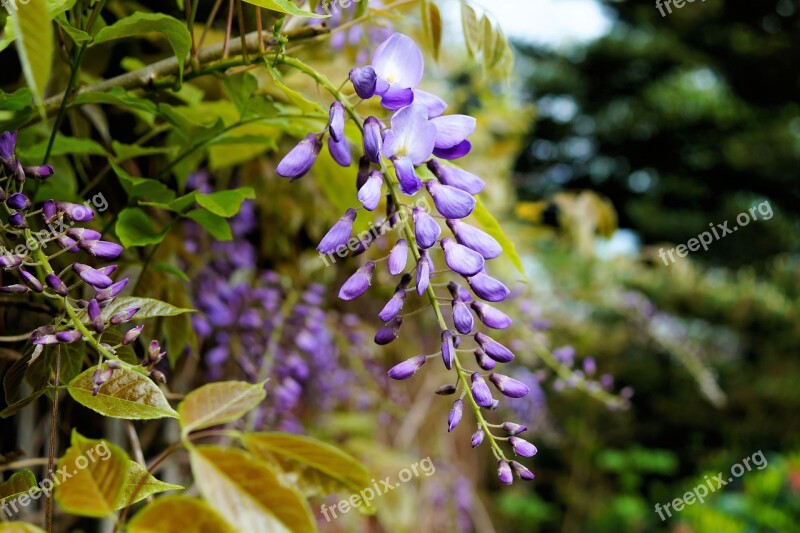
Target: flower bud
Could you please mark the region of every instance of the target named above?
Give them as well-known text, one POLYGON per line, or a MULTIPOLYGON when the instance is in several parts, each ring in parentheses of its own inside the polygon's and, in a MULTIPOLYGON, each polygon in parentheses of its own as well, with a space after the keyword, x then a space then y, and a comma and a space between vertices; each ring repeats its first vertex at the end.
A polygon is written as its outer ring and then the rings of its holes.
POLYGON ((380 163, 381 152, 383 144, 382 129, 380 121, 376 118, 371 116, 366 119, 364 124, 363 141, 365 155, 373 163, 380 163))
POLYGON ((490 407, 493 399, 491 393, 482 376, 479 373, 475 372, 471 376, 471 390, 473 397, 478 405, 482 407, 490 407))
POLYGON ((423 249, 420 254, 420 259, 418 260, 416 272, 416 284, 417 292, 420 296, 426 292, 430 282, 431 271, 433 270, 433 265, 427 250, 423 249))
POLYGON ((498 302, 504 300, 510 294, 510 290, 502 283, 494 278, 490 277, 485 271, 481 271, 476 274, 467 278, 469 285, 478 297, 491 302, 498 302))
POLYGON ((513 482, 513 476, 512 471, 508 462, 502 459, 498 461, 498 477, 501 482, 507 485, 511 485, 513 482))
POLYGON ((377 332, 374 338, 374 342, 378 345, 386 345, 394 341, 398 335, 403 322, 402 317, 395 317, 391 322, 387 324, 377 332))
POLYGON ((341 143, 344 138, 345 111, 343 106, 340 101, 336 101, 330 106, 329 115, 329 120, 328 125, 330 136, 336 143, 341 143))
POLYGON ((31 201, 25 194, 17 192, 10 195, 6 200, 6 204, 9 208, 17 210, 26 210, 30 208, 32 204, 31 201))
POLYGON ((67 344, 75 342, 83 338, 83 336, 81 332, 77 330, 67 330, 56 333, 56 337, 59 342, 67 343, 67 344))
POLYGON ((58 210, 65 213, 67 217, 76 222, 85 222, 94 218, 94 211, 85 205, 68 203, 66 202, 57 202, 56 205, 58 210))
POLYGON ((482 322, 488 327, 495 329, 504 329, 510 326, 512 322, 511 318, 501 311, 480 301, 474 300, 476 301, 471 302, 471 306, 482 322))
POLYGON ((526 426, 518 424, 511 422, 504 422, 502 425, 502 429, 512 436, 516 435, 525 431, 528 429, 526 426))
POLYGON ((352 162, 352 155, 349 141, 345 138, 338 142, 333 139, 333 137, 328 137, 327 143, 329 151, 334 160, 342 167, 349 167, 352 162))
POLYGON ((434 202, 437 211, 446 218, 451 219, 459 219, 464 218, 470 215, 476 206, 476 199, 470 194, 454 187, 444 185, 437 180, 429 180, 425 185, 434 202))
POLYGON ((27 286, 20 284, 13 284, 8 286, 0 286, 0 293, 13 294, 22 294, 27 292, 30 290, 27 286))
POLYGON ((450 269, 459 274, 466 276, 471 276, 481 271, 484 267, 485 261, 481 255, 467 247, 457 243, 451 237, 444 237, 440 243, 444 253, 445 261, 450 269))
POLYGON ((367 211, 373 211, 377 208, 380 202, 382 193, 383 179, 381 172, 374 169, 370 174, 365 184, 360 189, 358 192, 357 197, 367 211))
POLYGON ((131 329, 123 335, 122 341, 121 341, 123 345, 128 345, 135 341, 138 337, 143 329, 144 325, 140 325, 131 329))
POLYGON ((447 384, 448 385, 443 385, 436 390, 434 394, 441 395, 451 395, 455 393, 457 389, 455 385, 447 384))
POLYGON ((46 284, 58 295, 64 297, 68 295, 68 288, 64 283, 57 275, 53 274, 48 274, 45 278, 46 284))
POLYGON ((502 254, 502 248, 498 242, 491 236, 487 233, 471 225, 459 220, 448 219, 447 224, 460 244, 464 245, 478 253, 485 259, 491 259, 497 257, 502 254))
POLYGON ((31 274, 21 268, 19 271, 20 276, 25 284, 33 291, 39 293, 43 292, 43 287, 41 282, 31 274))
POLYGON ((317 251, 326 254, 334 253, 341 247, 346 245, 351 236, 353 224, 357 214, 354 209, 348 209, 344 215, 338 220, 322 239, 317 247, 317 251))
POLYGON ((54 169, 51 165, 48 164, 40 166, 30 166, 24 167, 24 173, 28 176, 34 178, 40 179, 44 179, 48 178, 53 175, 54 169))
POLYGON ((26 218, 23 213, 18 211, 13 213, 9 215, 9 223, 14 227, 20 229, 24 229, 28 227, 28 223, 26 218))
POLYGON ((105 324, 101 315, 101 311, 99 303, 95 298, 89 302, 87 310, 90 321, 93 328, 97 333, 102 333, 105 329, 105 324))
POLYGON ((402 380, 407 379, 414 375, 427 360, 426 355, 419 355, 398 364, 388 371, 388 375, 393 379, 398 380, 402 380))
POLYGON ((520 479, 527 480, 533 480, 535 476, 530 470, 521 464, 515 461, 510 461, 510 465, 513 471, 520 479))
POLYGON ((412 212, 412 216, 415 228, 415 238, 419 247, 425 249, 431 248, 435 243, 441 233, 441 228, 434 218, 429 215, 422 207, 415 207, 412 212))
POLYGON ((457 399, 454 403, 448 417, 448 432, 452 432, 461 420, 463 412, 463 402, 461 399, 457 399))
POLYGON ((485 436, 485 432, 481 429, 479 428, 472 436, 471 440, 471 444, 473 448, 474 448, 480 445, 483 441, 485 436))
POLYGON ((455 355, 455 349, 453 341, 453 334, 448 330, 442 333, 441 338, 441 349, 443 362, 448 371, 452 368, 455 355))
POLYGON ((43 204, 42 211, 42 215, 46 224, 52 223, 58 215, 58 212, 55 201, 51 199, 47 199, 43 204))
POLYGON ((362 68, 353 68, 349 74, 349 78, 354 87, 356 94, 361 98, 366 100, 372 98, 375 93, 377 82, 377 74, 372 66, 367 66, 362 68))
POLYGON ((453 320, 456 330, 460 333, 465 335, 471 333, 474 326, 474 320, 471 312, 466 303, 456 297, 451 303, 452 308, 453 320))
POLYGON ((123 248, 121 245, 111 242, 99 240, 81 240, 77 243, 79 247, 94 257, 97 257, 101 259, 111 260, 115 259, 121 255, 123 248))
POLYGON ((531 457, 535 455, 538 451, 536 447, 532 444, 525 440, 515 436, 511 436, 508 441, 511 445, 513 450, 515 454, 525 457, 531 457))
POLYGON ((114 283, 108 276, 97 270, 87 265, 79 263, 74 263, 72 266, 73 271, 77 273, 82 280, 98 289, 104 289, 109 287, 114 283))
POLYGON ((0 255, 0 268, 7 269, 14 269, 20 266, 23 262, 23 258, 19 256, 6 253, 7 254, 0 255))
POLYGON ((391 275, 397 275, 404 271, 407 265, 408 251, 408 242, 404 239, 399 239, 389 254, 388 263, 388 269, 391 275))
POLYGON ((308 172, 313 165, 321 148, 321 138, 310 132, 306 137, 287 154, 279 164, 276 169, 276 173, 281 176, 292 180, 300 178, 308 172))
POLYGON ((402 289, 398 289, 389 301, 384 307, 378 316, 383 322, 387 322, 395 318, 399 313, 402 310, 406 296, 406 291, 402 289))
POLYGON ((372 275, 374 271, 375 266, 374 262, 369 261, 357 270, 342 286, 339 292, 339 298, 346 301, 352 300, 364 294, 370 288, 372 275))
POLYGON ((161 371, 153 369, 155 370, 151 370, 150 375, 152 379, 158 383, 162 383, 163 384, 167 382, 166 376, 165 376, 161 371))
POLYGON ((112 325, 119 325, 127 322, 131 320, 135 314, 139 311, 140 307, 134 307, 117 313, 113 315, 109 318, 109 323, 112 325))
POLYGON ((113 369, 109 368, 103 368, 101 369, 97 369, 93 374, 92 380, 93 386, 93 394, 95 397, 98 393, 100 388, 112 378, 113 374, 113 369))
POLYGON ((442 165, 433 158, 427 164, 429 169, 439 180, 443 184, 457 188, 473 195, 479 194, 485 188, 485 182, 478 176, 456 167, 442 165))
POLYGON ((507 363, 514 359, 514 354, 509 349, 482 333, 478 332, 474 337, 476 341, 488 356, 500 363, 507 363))
POLYGON ((526 396, 530 391, 529 387, 520 381, 501 374, 493 373, 489 375, 489 379, 503 395, 513 398, 520 398, 526 396))
POLYGON ((474 352, 477 364, 484 370, 491 370, 495 367, 496 363, 494 360, 487 356, 485 352, 481 348, 477 348, 474 352))

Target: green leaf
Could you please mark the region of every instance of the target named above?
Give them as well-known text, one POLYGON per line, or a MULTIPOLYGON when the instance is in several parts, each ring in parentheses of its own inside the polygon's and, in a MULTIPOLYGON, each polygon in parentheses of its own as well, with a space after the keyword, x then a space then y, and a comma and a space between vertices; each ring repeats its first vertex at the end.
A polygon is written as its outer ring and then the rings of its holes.
POLYGON ((144 246, 161 242, 167 233, 169 228, 160 231, 156 230, 152 223, 152 220, 142 209, 136 208, 126 208, 120 212, 115 228, 116 234, 125 248, 144 246))
POLYGON ((58 470, 65 473, 60 476, 55 493, 55 499, 63 510, 71 514, 90 517, 107 517, 114 513, 116 503, 120 498, 127 483, 129 458, 123 450, 105 440, 96 440, 83 437, 73 429, 71 445, 58 463, 58 470))
POLYGON ((126 528, 129 533, 160 533, 173 531, 183 533, 236 533, 229 523, 218 513, 206 503, 199 499, 180 496, 172 496, 161 498, 148 505, 133 517, 126 528))
POLYGON ((461 8, 462 25, 463 33, 468 53, 470 57, 476 57, 481 47, 482 41, 480 37, 480 28, 478 22, 477 15, 474 9, 468 4, 462 1, 461 8))
POLYGON ((492 25, 489 19, 486 15, 483 15, 481 19, 481 24, 483 36, 483 65, 486 72, 490 71, 494 57, 495 52, 494 48, 496 41, 495 33, 492 25))
POLYGON ((126 192, 131 199, 136 199, 144 197, 157 202, 169 202, 174 198, 175 193, 161 182, 153 179, 133 176, 128 173, 117 164, 110 162, 112 168, 126 192))
POLYGON ((476 198, 477 202, 476 207, 472 214, 481 225, 486 232, 497 240, 506 255, 526 281, 528 280, 523 264, 514 244, 505 234, 496 218, 488 211, 479 198, 476 198))
POLYGON ((0 418, 9 418, 44 394, 48 389, 40 389, 27 397, 10 404, 2 411, 0 411, 0 418))
POLYGON ((284 84, 280 72, 271 65, 268 60, 265 60, 265 64, 276 85, 285 95, 292 104, 303 112, 311 114, 325 114, 325 110, 318 104, 307 99, 301 94, 293 89, 284 84))
MULTIPOLYGON (((157 299, 140 297, 119 297, 102 310, 102 318, 107 321, 112 315, 131 308, 140 308, 135 317, 138 320, 143 320, 158 317, 176 316, 181 314, 194 312, 194 309, 182 308, 176 307, 170 304, 157 299)), ((88 318, 83 317, 84 322, 88 323, 88 318)))
POLYGON ((238 419, 259 405, 267 395, 263 384, 252 384, 245 382, 228 381, 207 384, 187 394, 184 400, 179 404, 178 409, 182 430, 184 435, 197 430, 227 423, 238 419))
POLYGON ((442 38, 442 21, 440 11, 436 4, 429 0, 425 0, 420 3, 421 11, 421 16, 424 32, 427 38, 433 54, 434 58, 438 61, 442 38))
POLYGON ((179 83, 182 83, 185 59, 191 47, 191 36, 183 23, 173 17, 160 13, 151 13, 135 12, 135 13, 101 29, 95 36, 91 46, 118 39, 139 36, 144 33, 151 32, 161 32, 169 42, 177 59, 179 70, 179 83))
POLYGON ((160 388, 147 376, 124 367, 114 371, 110 380, 101 386, 96 397, 92 392, 93 385, 92 378, 95 368, 88 369, 74 379, 67 387, 69 394, 80 404, 104 416, 133 420, 154 419, 168 417, 178 418, 178 414, 170 406, 160 388))
POLYGON ((140 97, 119 87, 113 87, 107 91, 99 92, 90 92, 80 93, 74 98, 73 105, 94 104, 104 104, 116 106, 132 110, 142 111, 155 116, 158 112, 158 106, 151 101, 140 97))
POLYGON ((136 145, 131 145, 120 143, 113 139, 112 143, 112 147, 117 157, 117 162, 119 162, 135 158, 145 156, 167 154, 174 152, 174 149, 170 147, 147 147, 136 145))
POLYGON ((190 282, 191 278, 181 269, 174 265, 166 263, 159 262, 153 264, 153 268, 161 271, 175 276, 185 282, 190 282))
POLYGON ((0 484, 0 504, 13 500, 25 493, 29 493, 33 489, 37 487, 36 477, 31 470, 23 469, 13 474, 5 481, 0 484))
POLYGON ((283 532, 303 533, 316 531, 316 524, 307 502, 296 489, 283 485, 271 467, 240 450, 210 446, 201 446, 190 450, 191 465, 195 480, 206 501, 218 510, 240 532, 283 532))
POLYGON ((71 25, 64 14, 60 14, 53 20, 68 34, 75 44, 80 44, 87 41, 91 41, 92 39, 91 35, 71 25))
POLYGON ((197 194, 196 199, 197 203, 212 213, 222 217, 229 218, 239 213, 242 203, 247 199, 255 199, 255 193, 253 189, 249 187, 244 187, 236 189, 222 191, 209 194, 197 194))
POLYGON ((153 494, 173 490, 183 490, 183 486, 166 483, 159 480, 153 476, 142 466, 133 460, 129 460, 127 481, 120 496, 113 509, 118 510, 136 503, 153 494))
POLYGON ((290 0, 243 0, 247 3, 271 10, 300 17, 315 18, 327 18, 331 15, 313 13, 299 8, 290 0))
MULTIPOLYGON (((105 149, 95 141, 90 139, 84 138, 69 137, 58 135, 56 138, 51 151, 51 157, 66 155, 98 155, 103 156, 107 155, 105 149)), ((49 141, 45 140, 27 148, 18 148, 18 156, 21 158, 39 160, 43 158, 49 141)))
POLYGON ((211 234, 216 239, 220 241, 229 241, 233 239, 232 233, 228 221, 223 217, 214 214, 204 209, 196 209, 189 212, 186 216, 199 224, 211 234))
POLYGON ((29 87, 32 91, 35 100, 39 105, 43 100, 44 92, 50 77, 54 50, 52 26, 48 22, 50 18, 45 0, 30 0, 26 5, 18 5, 16 13, 10 17, 17 37, 17 51, 25 78, 29 87))
POLYGON ((243 442, 246 448, 258 458, 274 464, 282 471, 287 478, 294 480, 305 496, 326 496, 343 490, 356 493, 369 486, 371 477, 369 471, 356 459, 335 447, 320 441, 308 437, 277 432, 275 433, 251 433, 243 435, 243 442))
POLYGON ((86 353, 86 343, 72 343, 70 344, 62 344, 60 348, 61 352, 60 359, 60 378, 61 384, 66 385, 76 377, 82 371, 84 363, 84 357, 86 353))
POLYGON ((11 111, 18 111, 31 106, 33 102, 33 96, 31 91, 28 87, 23 87, 12 93, 6 93, 0 89, 0 109, 11 111))

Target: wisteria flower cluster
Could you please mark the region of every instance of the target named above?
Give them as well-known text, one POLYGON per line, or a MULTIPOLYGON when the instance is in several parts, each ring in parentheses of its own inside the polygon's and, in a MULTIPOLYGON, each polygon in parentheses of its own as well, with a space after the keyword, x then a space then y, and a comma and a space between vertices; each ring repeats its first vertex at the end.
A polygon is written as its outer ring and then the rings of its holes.
MULTIPOLYGON (((28 179, 45 180, 54 174, 53 166, 25 166, 16 158, 16 132, 5 132, 0 135, 0 162, 3 166, 0 181, 0 201, 5 212, 0 217, 0 244, 0 269, 13 274, 15 283, 0 283, 0 293, 17 294, 33 293, 56 301, 61 312, 53 323, 38 328, 29 336, 34 347, 32 358, 36 359, 47 345, 69 344, 84 341, 95 347, 100 358, 93 376, 93 394, 97 394, 100 388, 112 378, 114 370, 128 364, 117 358, 116 350, 135 341, 143 329, 141 325, 128 330, 114 346, 102 341, 107 328, 129 323, 139 311, 138 307, 110 307, 128 283, 128 277, 115 282, 110 276, 117 270, 117 265, 95 266, 88 264, 94 260, 114 260, 122 254, 124 248, 116 243, 103 240, 100 232, 77 225, 91 221, 96 215, 89 202, 80 204, 47 200, 37 210, 24 190, 28 179), (66 253, 74 256, 63 269, 57 272, 52 263, 66 253), (45 252, 54 243, 57 251, 49 254, 45 252), (80 254, 86 254, 90 259, 81 258, 80 254)), ((164 381, 164 375, 153 367, 166 355, 157 341, 152 341, 141 364, 156 380, 164 381)))
MULTIPOLYGON (((514 475, 527 481, 534 477, 530 470, 517 461, 509 460, 497 442, 507 441, 516 455, 531 458, 537 451, 535 446, 518 436, 527 428, 516 423, 490 424, 484 417, 485 410, 494 410, 500 405, 489 386, 490 382, 500 394, 517 399, 530 393, 527 385, 499 371, 497 365, 511 362, 516 354, 477 327, 502 330, 513 322, 505 313, 486 302, 502 302, 511 291, 487 272, 488 262, 503 253, 498 241, 484 231, 464 221, 476 208, 476 197, 486 185, 482 179, 449 163, 468 154, 472 147, 468 138, 476 128, 476 118, 460 114, 444 115, 448 104, 437 96, 418 89, 424 74, 423 56, 412 38, 396 32, 376 49, 370 65, 351 70, 349 77, 358 98, 366 100, 378 96, 383 107, 393 113, 387 120, 372 116, 362 117, 348 99, 332 86, 326 87, 337 99, 331 106, 328 124, 323 132, 311 133, 282 159, 276 173, 293 181, 310 171, 325 140, 334 161, 347 168, 352 163, 352 147, 345 135, 345 122, 351 118, 362 132, 362 150, 356 180, 360 207, 348 210, 323 238, 316 250, 326 255, 343 249, 351 238, 354 222, 360 210, 374 211, 386 197, 387 223, 403 232, 386 258, 365 262, 342 286, 338 296, 345 301, 360 297, 369 289, 378 263, 386 259, 388 273, 400 277, 393 296, 378 315, 385 325, 375 335, 375 343, 385 345, 399 337, 404 319, 402 311, 411 292, 427 299, 441 329, 440 353, 414 356, 390 369, 389 376, 400 381, 411 377, 429 360, 440 355, 445 368, 456 372, 455 383, 442 386, 436 393, 444 395, 460 395, 454 402, 446 425, 450 432, 460 423, 466 400, 476 417, 477 427, 471 441, 474 448, 487 439, 497 462, 499 481, 511 485, 514 475), (430 197, 438 214, 431 214, 418 207, 411 209, 405 199, 424 190, 430 197), (434 278, 458 275, 470 289, 455 281, 432 282, 434 278), (470 369, 462 359, 462 353, 470 353, 478 369, 470 369), (411 221, 396 216, 400 208, 412 210, 411 221), (449 302, 449 324, 446 320, 442 302, 449 302), (442 220, 453 236, 443 235, 442 220), (447 287, 449 296, 437 292, 438 287, 447 287), (496 435, 492 430, 499 429, 506 435, 496 435), (431 173, 433 179, 422 180, 431 173)), ((377 239, 362 240, 359 254, 367 250, 377 239)))

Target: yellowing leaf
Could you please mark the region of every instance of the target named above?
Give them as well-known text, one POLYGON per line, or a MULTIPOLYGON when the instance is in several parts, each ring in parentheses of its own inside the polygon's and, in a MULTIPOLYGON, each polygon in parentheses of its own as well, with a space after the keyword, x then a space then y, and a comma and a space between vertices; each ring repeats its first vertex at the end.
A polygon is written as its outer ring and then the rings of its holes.
POLYGON ((15 499, 23 493, 28 493, 31 489, 37 486, 34 474, 29 469, 24 469, 15 473, 7 480, 0 484, 0 504, 15 499))
POLYGON ((470 57, 475 57, 481 48, 482 40, 480 37, 480 28, 478 22, 477 15, 474 9, 467 3, 462 0, 461 10, 462 22, 462 27, 465 41, 470 57))
POLYGON ((62 509, 71 514, 92 517, 104 517, 112 515, 127 483, 129 458, 122 449, 104 440, 94 440, 83 437, 73 429, 71 445, 58 463, 56 476, 59 483, 56 488, 55 499, 62 509))
POLYGON ((0 533, 45 533, 43 530, 36 526, 22 522, 11 522, 9 523, 0 523, 0 533))
POLYGON ((316 531, 316 524, 307 502, 297 490, 283 485, 271 467, 240 450, 221 448, 213 446, 202 446, 190 450, 192 470, 197 484, 206 501, 214 507, 239 531, 250 533, 303 533, 316 531))
POLYGON ((273 463, 280 468, 291 482, 299 485, 307 497, 313 496, 326 495, 344 490, 355 493, 370 485, 370 475, 368 470, 356 459, 335 447, 323 442, 308 437, 276 432, 274 433, 252 433, 243 435, 243 443, 255 456, 273 463))
POLYGON ((126 368, 114 370, 111 379, 100 387, 97 396, 92 395, 92 378, 95 368, 90 368, 75 378, 67 387, 69 393, 77 402, 102 415, 110 417, 134 420, 154 419, 158 418, 171 417, 177 418, 177 414, 170 406, 160 388, 147 376, 126 368))
POLYGON ((438 61, 442 38, 442 21, 439 9, 435 3, 428 0, 426 0, 420 3, 421 9, 421 15, 424 31, 431 47, 434 58, 438 61))
POLYGON ((514 244, 505 234, 496 218, 488 211, 479 198, 476 198, 477 202, 476 207, 472 214, 483 227, 484 230, 498 241, 502 248, 504 253, 514 265, 523 277, 526 282, 527 278, 524 267, 514 244))
POLYGON ((18 4, 16 13, 10 17, 17 37, 17 50, 24 75, 37 103, 42 102, 45 89, 51 73, 54 46, 53 45, 53 30, 50 21, 46 0, 31 0, 26 4, 18 4))
POLYGON ((189 393, 179 405, 178 410, 180 421, 184 434, 201 429, 230 422, 238 419, 261 403, 266 396, 263 384, 252 384, 244 382, 229 381, 207 384, 189 393))
POLYGON ((268 60, 264 61, 276 85, 285 95, 291 103, 305 113, 324 114, 325 110, 318 104, 307 99, 301 94, 283 83, 281 74, 270 64, 268 60))
POLYGON ((158 499, 147 506, 130 520, 127 529, 129 533, 160 533, 169 532, 192 533, 235 533, 235 531, 223 517, 207 504, 200 499, 177 496, 158 499))
POLYGON ((153 476, 140 464, 130 459, 128 466, 128 473, 127 482, 124 487, 121 495, 114 508, 117 510, 131 505, 153 494, 171 490, 180 490, 185 488, 183 486, 166 483, 159 480, 153 476))
POLYGON ((275 11, 301 17, 314 18, 326 18, 330 16, 325 14, 320 15, 312 12, 301 9, 294 4, 291 0, 243 0, 247 3, 275 11))

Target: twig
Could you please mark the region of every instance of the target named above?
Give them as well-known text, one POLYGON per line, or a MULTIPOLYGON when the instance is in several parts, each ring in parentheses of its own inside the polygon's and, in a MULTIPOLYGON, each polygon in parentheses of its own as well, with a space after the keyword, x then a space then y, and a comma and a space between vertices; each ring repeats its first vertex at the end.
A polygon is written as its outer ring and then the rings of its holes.
POLYGON ((10 470, 17 470, 30 467, 48 465, 49 463, 49 457, 42 457, 40 458, 35 458, 27 459, 11 462, 4 464, 0 464, 0 472, 10 470))
MULTIPOLYGON (((51 422, 49 441, 47 479, 52 479, 54 474, 55 467, 56 445, 56 438, 58 423, 59 390, 61 363, 61 348, 59 344, 56 348, 55 369, 55 379, 52 403, 51 422)), ((47 491, 45 495, 45 513, 46 531, 49 533, 53 531, 53 519, 52 496, 51 491, 47 491)))

